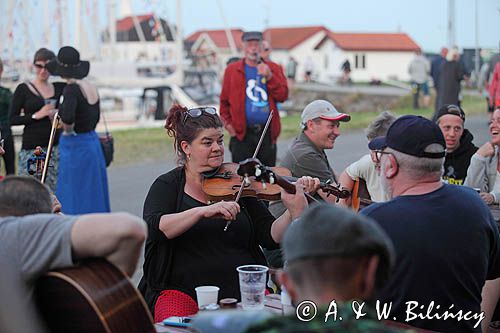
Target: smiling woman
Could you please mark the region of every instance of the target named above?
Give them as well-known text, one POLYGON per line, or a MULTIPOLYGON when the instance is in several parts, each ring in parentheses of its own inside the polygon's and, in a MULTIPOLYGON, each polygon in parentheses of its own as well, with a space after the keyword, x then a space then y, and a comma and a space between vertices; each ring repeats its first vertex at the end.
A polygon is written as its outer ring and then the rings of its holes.
POLYGON ((488 204, 500 203, 500 170, 500 161, 499 157, 500 149, 500 108, 498 108, 494 111, 489 128, 491 139, 478 149, 476 153, 472 157, 465 181, 464 185, 474 188, 479 188, 481 198, 488 204))
MULTIPOLYGON (((168 134, 174 138, 174 145, 180 166, 158 177, 152 185, 145 201, 143 216, 149 227, 149 233, 145 248, 144 276, 141 281, 139 287, 155 317, 155 321, 160 321, 169 315, 191 315, 194 309, 185 313, 170 313, 165 304, 174 289, 176 294, 183 293, 196 300, 195 287, 209 285, 220 287, 219 298, 240 298, 238 279, 236 267, 247 264, 267 265, 260 246, 273 249, 277 248, 283 234, 292 219, 298 216, 307 204, 302 189, 284 199, 289 210, 276 220, 269 212, 264 204, 255 198, 243 198, 239 203, 232 201, 224 201, 209 205, 207 196, 202 189, 203 173, 217 169, 222 165, 224 156, 224 147, 222 123, 214 109, 208 107, 188 109, 175 104, 170 110, 165 125, 168 134), (227 221, 234 221, 226 233, 224 229, 227 221)), ((308 185, 303 179, 299 184, 308 185)), ((188 300, 186 304, 196 304, 188 300)))

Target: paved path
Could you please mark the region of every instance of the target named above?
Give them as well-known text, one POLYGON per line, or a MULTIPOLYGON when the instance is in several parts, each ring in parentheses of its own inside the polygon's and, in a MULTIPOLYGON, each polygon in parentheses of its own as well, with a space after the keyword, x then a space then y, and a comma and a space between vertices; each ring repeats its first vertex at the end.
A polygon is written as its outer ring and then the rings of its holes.
MULTIPOLYGON (((148 190, 153 181, 161 174, 166 172, 175 166, 175 156, 166 156, 158 161, 124 166, 113 166, 108 169, 111 201, 112 211, 126 211, 142 217, 142 206, 148 190)), ((358 159, 367 152, 366 139, 362 130, 354 130, 349 132, 344 132, 336 141, 334 149, 327 151, 328 157, 335 171, 339 174, 349 164, 358 159)), ((466 126, 475 136, 474 143, 479 146, 487 140, 489 136, 487 126, 487 120, 486 115, 482 117, 474 117, 467 120, 466 126)), ((282 140, 278 142, 278 156, 282 156, 291 140, 282 140)), ((230 161, 230 153, 226 151, 226 161, 230 161)))

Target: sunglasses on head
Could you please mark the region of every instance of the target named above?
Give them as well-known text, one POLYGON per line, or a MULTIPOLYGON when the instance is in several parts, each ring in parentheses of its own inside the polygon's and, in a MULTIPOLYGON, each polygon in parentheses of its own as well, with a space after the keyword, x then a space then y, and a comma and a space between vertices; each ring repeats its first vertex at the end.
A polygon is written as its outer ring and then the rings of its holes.
POLYGON ((211 115, 215 115, 216 113, 216 109, 213 107, 200 107, 196 108, 188 109, 185 113, 184 120, 183 118, 183 123, 185 123, 188 117, 195 118, 197 118, 201 116, 204 112, 211 115))

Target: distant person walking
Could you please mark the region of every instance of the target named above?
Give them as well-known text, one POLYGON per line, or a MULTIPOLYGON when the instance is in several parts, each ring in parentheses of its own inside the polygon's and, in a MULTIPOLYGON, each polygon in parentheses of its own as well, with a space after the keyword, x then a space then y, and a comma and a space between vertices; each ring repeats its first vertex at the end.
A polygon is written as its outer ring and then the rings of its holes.
POLYGON ((291 56, 290 55, 288 62, 286 66, 286 74, 288 82, 289 87, 290 87, 295 83, 296 77, 297 66, 298 64, 296 60, 291 56))
MULTIPOLYGON (((11 174, 15 174, 15 157, 14 144, 11 130, 10 126, 9 115, 9 105, 11 101, 12 95, 11 91, 7 88, 0 86, 0 148, 3 148, 4 152, 3 157, 2 155, 5 165, 5 170, 7 175, 11 174)), ((0 58, 0 79, 3 72, 3 63, 0 58)))
POLYGON ((423 104, 425 108, 429 105, 430 97, 428 83, 427 83, 430 72, 430 64, 428 60, 423 56, 421 51, 418 50, 409 65, 408 71, 410 75, 413 97, 413 108, 418 110, 419 106, 420 91, 421 93, 422 91, 424 98, 423 104))
MULTIPOLYGON (((460 106, 460 100, 459 96, 461 87, 461 81, 464 79, 465 73, 463 66, 459 61, 460 56, 457 48, 454 48, 448 51, 446 61, 442 64, 439 76, 439 92, 437 97, 438 101, 438 109, 447 104, 457 105, 460 106)), ((433 117, 434 122, 436 119, 436 112, 433 117)))
POLYGON ((437 103, 438 105, 438 100, 437 96, 439 95, 439 80, 441 69, 442 66, 445 61, 446 63, 446 57, 448 53, 448 49, 444 46, 441 50, 440 55, 437 56, 432 60, 430 74, 432 78, 435 91, 436 91, 435 106, 435 113, 439 109, 437 103))
POLYGON ((304 65, 305 77, 304 76, 305 82, 311 82, 312 80, 312 76, 314 68, 314 64, 312 58, 309 56, 308 56, 305 61, 304 65))
POLYGON ((351 65, 348 59, 346 59, 342 65, 341 68, 342 71, 341 84, 350 84, 351 82, 350 74, 351 70, 351 65))

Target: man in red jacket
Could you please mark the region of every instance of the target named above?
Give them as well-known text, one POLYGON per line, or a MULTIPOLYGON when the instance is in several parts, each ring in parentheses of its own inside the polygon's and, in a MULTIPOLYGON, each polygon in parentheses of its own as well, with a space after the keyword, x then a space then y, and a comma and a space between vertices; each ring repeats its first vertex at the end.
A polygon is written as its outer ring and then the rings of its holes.
POLYGON ((273 118, 257 156, 266 166, 274 166, 276 162, 276 142, 281 130, 280 120, 276 102, 284 102, 288 96, 287 82, 280 65, 271 61, 267 61, 261 58, 262 46, 262 32, 245 32, 242 36, 245 56, 243 59, 228 65, 225 71, 220 99, 220 114, 225 126, 231 137, 230 144, 233 162, 239 162, 247 158, 252 157, 270 112, 274 113, 273 118))

